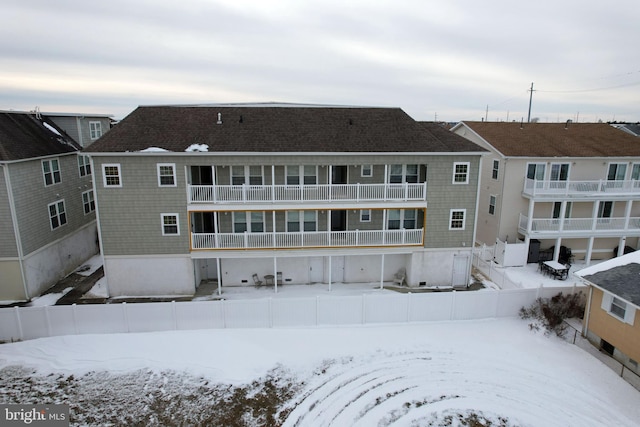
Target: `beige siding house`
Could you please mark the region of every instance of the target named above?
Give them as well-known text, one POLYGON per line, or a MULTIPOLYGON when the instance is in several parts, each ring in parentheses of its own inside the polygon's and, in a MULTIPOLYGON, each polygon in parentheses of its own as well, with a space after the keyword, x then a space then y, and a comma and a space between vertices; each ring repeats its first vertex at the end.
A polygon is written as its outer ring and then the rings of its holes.
POLYGON ((467 286, 469 279, 475 224, 479 171, 483 149, 435 124, 418 123, 399 109, 270 104, 140 107, 87 150, 93 164, 104 267, 110 295, 192 295, 202 282, 218 282, 219 290, 226 286, 252 286, 260 282, 271 285, 319 283, 391 282, 401 272, 402 282, 414 287, 420 284, 467 286))
POLYGON ((7 302, 28 300, 40 294, 98 251, 94 201, 89 158, 77 155, 80 147, 60 128, 44 116, 36 113, 0 112, 0 301, 7 302))
POLYGON ((581 270, 575 273, 589 286, 589 292, 583 324, 583 334, 595 345, 615 358, 628 368, 639 374, 640 348, 640 286, 638 286, 638 278, 640 274, 640 250, 618 258, 600 263, 581 270))
POLYGON ((489 150, 491 154, 483 160, 479 198, 477 244, 493 245, 498 240, 509 243, 525 242, 528 248, 527 263, 549 259, 569 261, 568 251, 577 259, 584 259, 588 263, 593 259, 607 259, 624 252, 625 247, 638 248, 640 231, 640 139, 603 123, 538 123, 460 122, 451 131, 489 150))

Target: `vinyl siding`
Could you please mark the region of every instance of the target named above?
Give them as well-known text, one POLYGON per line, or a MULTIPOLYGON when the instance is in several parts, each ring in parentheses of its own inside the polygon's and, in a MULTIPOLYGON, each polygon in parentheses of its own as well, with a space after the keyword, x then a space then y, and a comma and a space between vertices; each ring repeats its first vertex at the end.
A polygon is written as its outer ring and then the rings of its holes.
POLYGON ((43 176, 41 159, 14 163, 9 166, 19 230, 24 256, 75 231, 81 227, 95 220, 95 213, 84 215, 82 199, 82 192, 91 189, 91 177, 87 176, 80 178, 78 169, 77 157, 75 153, 56 157, 59 161, 61 176, 61 183, 45 186, 43 176), (59 200, 64 200, 67 220, 67 224, 51 230, 48 205, 59 200))
POLYGON ((4 171, 6 166, 2 166, 0 169, 0 258, 7 257, 17 257, 18 255, 13 222, 11 214, 8 196, 7 185, 5 181, 4 171))

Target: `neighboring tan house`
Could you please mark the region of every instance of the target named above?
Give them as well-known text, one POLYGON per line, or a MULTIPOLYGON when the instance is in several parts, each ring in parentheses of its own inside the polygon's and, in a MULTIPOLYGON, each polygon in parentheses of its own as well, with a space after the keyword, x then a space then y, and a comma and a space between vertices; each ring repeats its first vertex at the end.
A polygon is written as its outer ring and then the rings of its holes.
POLYGON ((25 301, 37 296, 98 251, 95 211, 89 157, 77 155, 80 147, 54 123, 38 113, 12 112, 0 112, 0 301, 25 301))
POLYGON ((405 281, 410 287, 422 284, 465 286, 469 283, 474 236, 479 167, 485 150, 435 124, 418 123, 398 108, 337 107, 284 104, 244 104, 195 106, 140 106, 86 151, 92 159, 104 267, 110 295, 192 295, 203 281, 217 281, 219 286, 253 286, 256 282, 289 284, 405 281))
POLYGON ((593 259, 607 259, 623 252, 625 247, 637 248, 640 231, 640 139, 604 123, 541 123, 461 122, 451 130, 489 150, 491 154, 484 158, 479 199, 477 244, 493 245, 497 240, 510 243, 524 242, 528 250, 524 250, 523 262, 536 262, 549 258, 562 261, 563 247, 570 250, 576 259, 584 259, 588 263, 593 259))
POLYGON ((583 323, 583 333, 593 344, 609 354, 636 373, 640 374, 638 363, 640 362, 640 289, 639 281, 640 273, 640 250, 632 253, 585 268, 575 273, 579 277, 589 286, 589 293, 583 323))
POLYGON ((41 115, 47 117, 82 147, 86 148, 110 130, 112 122, 112 116, 103 114, 86 114, 47 112, 42 112, 41 115))

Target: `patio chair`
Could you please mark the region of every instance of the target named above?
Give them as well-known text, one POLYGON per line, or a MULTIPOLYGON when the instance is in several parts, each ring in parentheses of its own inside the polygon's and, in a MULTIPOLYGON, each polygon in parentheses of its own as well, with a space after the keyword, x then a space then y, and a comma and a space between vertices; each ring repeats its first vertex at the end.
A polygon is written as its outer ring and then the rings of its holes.
POLYGON ((258 276, 255 272, 252 277, 253 277, 254 282, 255 286, 259 286, 258 287, 263 285, 263 281, 260 281, 258 276))
POLYGON ((398 284, 403 287, 406 277, 406 272, 405 268, 401 268, 394 276, 393 282, 398 284))

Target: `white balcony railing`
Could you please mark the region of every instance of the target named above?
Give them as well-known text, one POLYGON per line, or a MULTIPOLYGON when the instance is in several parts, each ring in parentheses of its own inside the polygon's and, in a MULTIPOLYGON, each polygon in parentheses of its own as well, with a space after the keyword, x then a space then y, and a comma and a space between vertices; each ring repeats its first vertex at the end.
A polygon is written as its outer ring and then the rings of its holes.
POLYGON ((191 233, 192 249, 268 249, 335 247, 361 247, 384 246, 414 246, 423 244, 423 229, 401 229, 397 230, 363 230, 341 231, 293 232, 237 233, 191 233))
POLYGON ((640 195, 640 181, 636 180, 621 181, 611 180, 571 181, 559 181, 541 180, 525 179, 523 194, 534 197, 550 197, 565 196, 584 197, 605 196, 609 197, 618 195, 622 196, 635 194, 640 195))
POLYGON ((235 203, 258 202, 324 202, 338 201, 343 202, 380 201, 409 201, 426 200, 426 193, 427 183, 378 184, 344 184, 300 185, 188 185, 189 203, 235 203))
POLYGON ((596 218, 532 219, 530 230, 527 231, 528 217, 520 213, 519 222, 519 228, 522 233, 532 236, 550 233, 558 233, 568 235, 572 235, 583 234, 583 237, 587 237, 592 234, 623 233, 627 233, 635 235, 640 235, 640 218, 636 217, 596 218))

